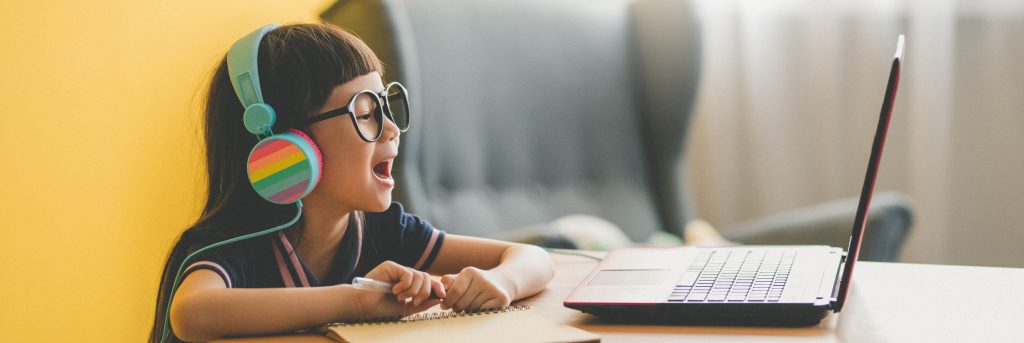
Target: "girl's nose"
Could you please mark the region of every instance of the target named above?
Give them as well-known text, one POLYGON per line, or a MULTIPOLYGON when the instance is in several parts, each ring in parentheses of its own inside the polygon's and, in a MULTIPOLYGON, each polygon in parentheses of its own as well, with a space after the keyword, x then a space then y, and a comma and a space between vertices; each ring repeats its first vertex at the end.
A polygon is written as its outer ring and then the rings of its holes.
POLYGON ((400 131, 396 124, 389 118, 385 115, 384 122, 384 126, 381 138, 382 141, 387 141, 396 140, 400 135, 400 131))

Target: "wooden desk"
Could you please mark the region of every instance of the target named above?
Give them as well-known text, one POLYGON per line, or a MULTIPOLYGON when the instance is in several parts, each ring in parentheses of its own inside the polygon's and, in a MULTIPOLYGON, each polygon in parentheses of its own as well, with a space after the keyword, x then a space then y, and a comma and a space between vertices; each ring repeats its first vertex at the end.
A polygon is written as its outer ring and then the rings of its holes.
MULTIPOLYGON (((596 264, 594 260, 576 256, 553 255, 557 270, 556 277, 545 291, 520 303, 533 305, 552 320, 569 324, 602 335, 602 342, 650 342, 767 341, 834 342, 1004 342, 1024 340, 1020 327, 1024 320, 1024 269, 888 263, 858 262, 848 302, 841 313, 828 315, 817 327, 793 328, 675 326, 619 325, 603 323, 595 317, 562 306, 562 301, 596 264)), ((261 342, 331 342, 320 336, 282 336, 230 341, 261 342)))

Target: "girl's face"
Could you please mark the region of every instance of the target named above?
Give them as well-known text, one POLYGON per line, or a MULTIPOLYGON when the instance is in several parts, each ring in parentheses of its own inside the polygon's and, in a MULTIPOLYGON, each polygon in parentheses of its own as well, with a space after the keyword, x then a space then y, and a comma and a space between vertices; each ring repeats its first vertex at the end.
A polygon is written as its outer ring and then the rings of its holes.
MULTIPOLYGON (((308 202, 315 202, 335 207, 373 212, 382 212, 390 206, 394 184, 391 172, 394 160, 398 153, 399 137, 400 133, 398 127, 384 115, 382 135, 376 142, 366 143, 359 136, 349 114, 317 122, 310 126, 312 138, 320 149, 323 161, 323 171, 318 185, 306 198, 308 202)), ((369 90, 378 93, 385 89, 380 74, 376 72, 371 72, 334 88, 324 106, 311 115, 322 113, 349 105, 354 95, 363 90, 369 90)), ((366 111, 362 107, 373 108, 373 102, 355 104, 357 108, 366 111)))

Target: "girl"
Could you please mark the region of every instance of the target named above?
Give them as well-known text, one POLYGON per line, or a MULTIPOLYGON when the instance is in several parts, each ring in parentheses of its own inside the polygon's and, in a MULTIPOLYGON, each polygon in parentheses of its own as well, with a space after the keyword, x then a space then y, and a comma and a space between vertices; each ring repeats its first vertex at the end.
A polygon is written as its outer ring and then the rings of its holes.
POLYGON ((408 126, 405 88, 397 84, 383 85, 381 62, 360 39, 336 27, 323 24, 299 24, 274 28, 258 41, 258 73, 263 101, 277 111, 272 132, 294 131, 299 136, 307 136, 319 148, 323 168, 319 183, 295 206, 274 205, 261 197, 250 183, 245 161, 259 140, 243 124, 243 106, 231 82, 227 59, 221 62, 212 78, 205 109, 205 137, 207 148, 208 195, 202 215, 195 225, 181 235, 171 252, 162 275, 151 342, 165 340, 203 341, 228 336, 289 332, 329 322, 417 313, 436 305, 456 311, 501 307, 541 291, 553 276, 553 266, 547 253, 537 247, 443 233, 391 201, 391 167, 397 155, 401 132, 408 126), (212 243, 288 223, 291 217, 294 223, 283 230, 211 249, 188 261, 179 286, 172 291, 175 276, 186 255, 212 243), (394 284, 392 294, 360 290, 349 285, 357 275, 394 284), (170 330, 161 337, 169 307, 170 330), (443 275, 440 282, 430 278, 428 274, 443 275))

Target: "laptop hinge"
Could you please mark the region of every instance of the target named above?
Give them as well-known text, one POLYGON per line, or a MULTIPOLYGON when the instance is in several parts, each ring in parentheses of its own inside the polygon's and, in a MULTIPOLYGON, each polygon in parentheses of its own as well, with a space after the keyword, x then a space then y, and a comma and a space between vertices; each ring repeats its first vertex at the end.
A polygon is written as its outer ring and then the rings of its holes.
POLYGON ((830 305, 833 309, 836 308, 838 299, 839 287, 842 281, 842 271, 844 270, 846 261, 848 256, 846 252, 841 253, 841 258, 833 286, 830 303, 830 305))

